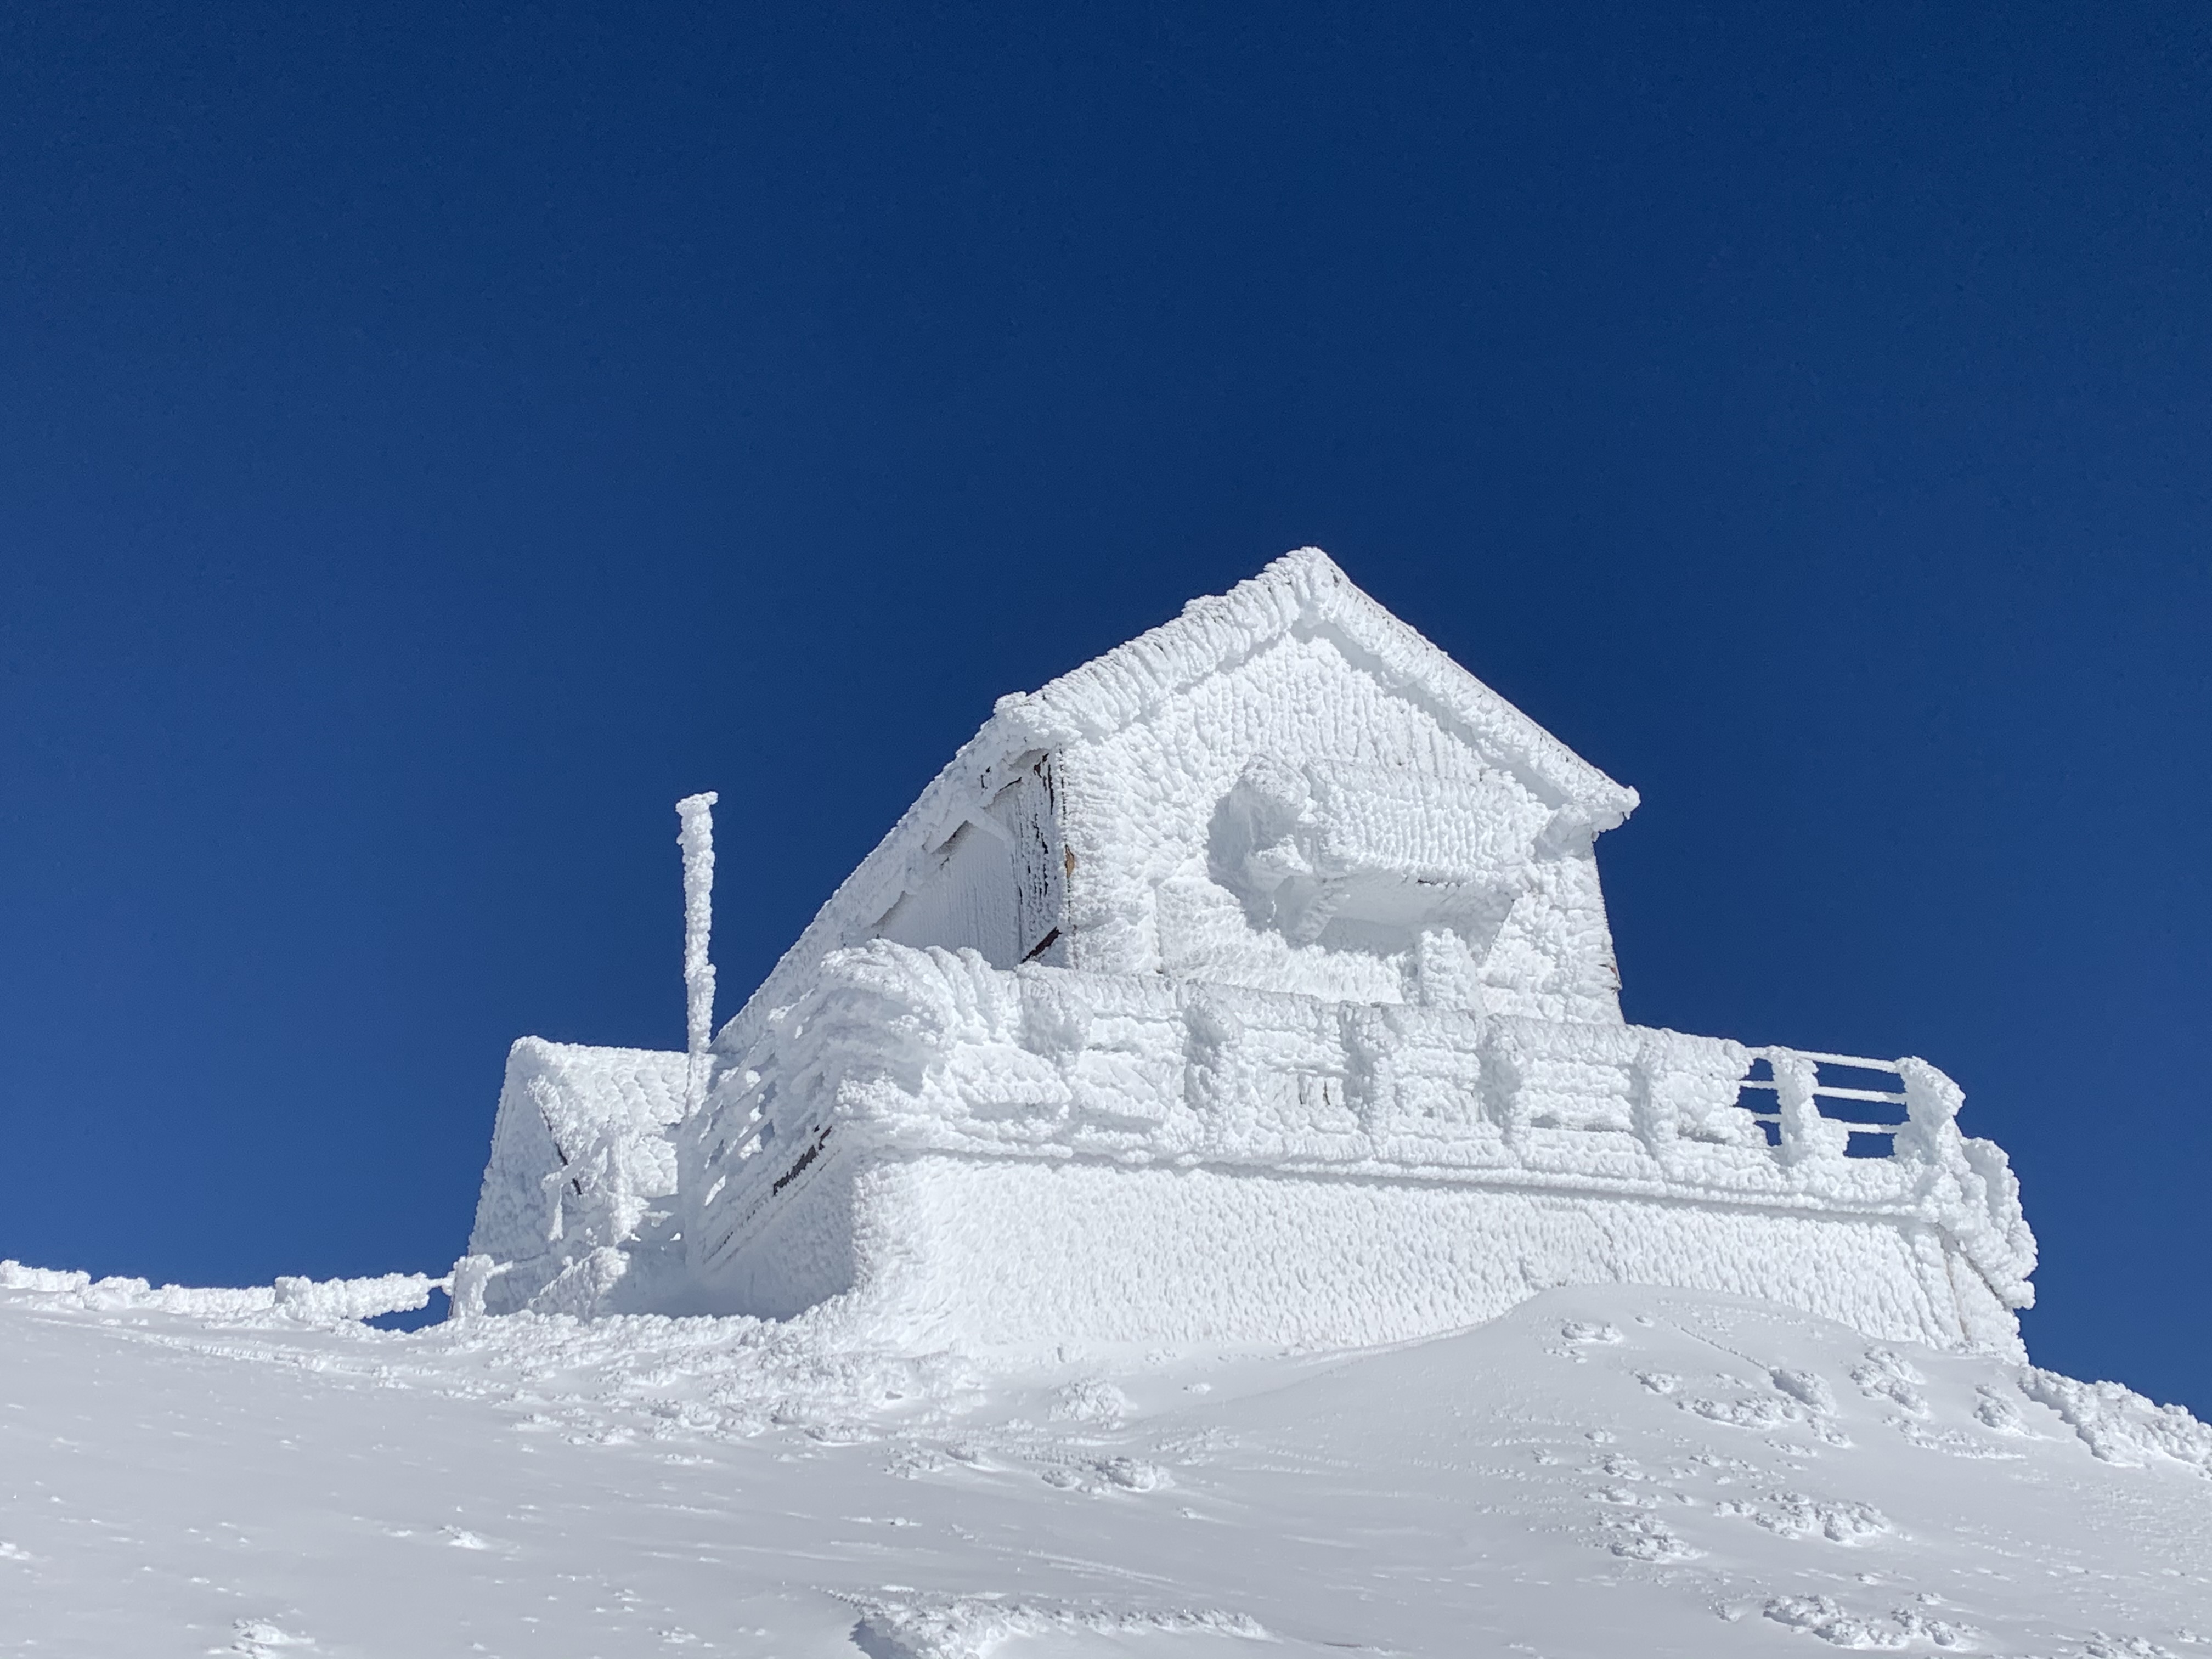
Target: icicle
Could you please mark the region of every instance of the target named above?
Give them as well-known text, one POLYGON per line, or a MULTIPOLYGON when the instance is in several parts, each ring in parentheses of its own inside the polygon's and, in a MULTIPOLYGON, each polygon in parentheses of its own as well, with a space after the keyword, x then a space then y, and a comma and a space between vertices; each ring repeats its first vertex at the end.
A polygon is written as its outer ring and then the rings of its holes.
POLYGON ((675 807, 680 817, 679 843, 683 856, 684 903, 684 974, 686 993, 688 1073, 687 1107, 696 1112, 702 1098, 707 1069, 707 1051, 713 1036, 714 970, 708 958, 714 860, 711 809, 719 799, 714 792, 708 792, 680 799, 675 807))

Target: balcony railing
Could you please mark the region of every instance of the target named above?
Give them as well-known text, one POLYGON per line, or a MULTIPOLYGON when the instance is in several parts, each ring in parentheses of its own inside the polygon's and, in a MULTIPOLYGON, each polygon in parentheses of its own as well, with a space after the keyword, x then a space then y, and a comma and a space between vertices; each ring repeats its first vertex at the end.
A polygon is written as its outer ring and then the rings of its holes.
POLYGON ((1906 1058, 1894 1060, 1770 1046, 1750 1050, 1754 1072, 1763 1062, 1769 1075, 1740 1079, 1738 1103, 1764 1127, 1768 1141, 1788 1161, 1804 1157, 1888 1158, 1897 1153, 1901 1135, 1924 1139, 1939 1133, 1956 1115, 1961 1096, 1949 1079, 1926 1062, 1906 1058), (1895 1077, 1900 1086, 1894 1090, 1864 1088, 1823 1080, 1821 1066, 1895 1077), (1823 1109, 1822 1101, 1849 1103, 1858 1107, 1903 1109, 1887 1117, 1823 1109), (1765 1094, 1775 1097, 1772 1109, 1762 1109, 1765 1094))
POLYGON ((998 971, 973 953, 926 951, 881 942, 836 956, 744 1055, 726 1060, 704 1109, 678 1132, 689 1239, 704 1255, 738 1248, 752 1226, 832 1161, 812 1154, 834 1122, 854 1126, 837 1146, 1000 1157, 1099 1158, 1121 1164, 1263 1169, 1290 1175, 1389 1176, 1915 1218, 1945 1229, 2007 1296, 2024 1291, 2033 1251, 2002 1151, 1959 1134, 1960 1086, 1929 1062, 1790 1049, 1626 1024, 1543 1020, 1416 1006, 1364 1004, 1148 975, 1097 975, 1052 968, 998 971))

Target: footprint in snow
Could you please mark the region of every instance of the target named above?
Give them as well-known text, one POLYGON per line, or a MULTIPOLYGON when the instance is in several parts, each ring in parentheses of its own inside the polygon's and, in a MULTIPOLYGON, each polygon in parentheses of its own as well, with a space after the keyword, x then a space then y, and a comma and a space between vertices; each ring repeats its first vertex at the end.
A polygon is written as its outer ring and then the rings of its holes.
POLYGON ((1804 1419, 1804 1410, 1792 1402, 1753 1396, 1725 1401, 1702 1397, 1679 1401, 1679 1407, 1710 1421, 1751 1430, 1772 1430, 1804 1419))
POLYGON ((1585 1494, 1591 1500, 1623 1507, 1648 1507, 1654 1500, 1647 1496, 1638 1494, 1624 1486, 1615 1486, 1592 1491, 1585 1494))
POLYGON ((1135 1407, 1127 1395, 1113 1383, 1095 1378, 1071 1383, 1058 1392, 1050 1413, 1056 1420, 1070 1420, 1106 1426, 1118 1425, 1135 1407))
POLYGON ((1623 1334, 1619 1328, 1608 1323, 1599 1322, 1570 1322, 1561 1327, 1561 1334, 1564 1340, 1571 1343, 1609 1345, 1622 1342, 1623 1334))
POLYGON ((1802 1632, 1838 1647, 1857 1650, 1901 1650, 1918 1639, 1941 1649, 1966 1648, 1979 1633, 1971 1628, 1928 1618, 1914 1608, 1898 1608, 1886 1616, 1850 1614, 1829 1596, 1782 1596, 1768 1601, 1762 1610, 1765 1617, 1790 1629, 1802 1632))
POLYGON ((269 1659, 284 1649, 313 1649, 317 1645, 313 1638, 289 1632, 269 1620, 241 1620, 234 1625, 235 1638, 228 1649, 211 1650, 246 1656, 247 1659, 269 1659))
POLYGON ((1869 1399, 1886 1399, 1913 1416, 1923 1418, 1929 1414, 1929 1407, 1916 1386, 1925 1382, 1923 1376, 1895 1352, 1881 1346, 1866 1350, 1866 1364, 1854 1368, 1849 1376, 1869 1399))
POLYGON ((1646 1515, 1632 1521, 1607 1522, 1606 1544, 1611 1553, 1623 1559, 1652 1564, 1678 1562, 1697 1559, 1704 1553, 1689 1545, 1656 1517, 1646 1515))
POLYGON ((2033 1437, 2033 1432, 2015 1405, 2000 1391, 1985 1383, 1977 1387, 1978 1402, 1974 1410, 1974 1417, 1986 1427, 2002 1433, 2023 1437, 2033 1437))
POLYGON ((1821 1500, 1788 1492, 1770 1494, 1757 1501, 1727 1501, 1715 1505, 1717 1515, 1740 1516, 1781 1536, 1794 1538, 1824 1537, 1837 1543, 1851 1544, 1889 1532, 1892 1527, 1887 1517, 1871 1505, 1850 1500, 1821 1500))
POLYGON ((1042 1471, 1042 1480, 1056 1488, 1096 1495, 1109 1492, 1144 1493, 1163 1489, 1173 1484, 1166 1472, 1150 1463, 1127 1458, 1117 1457, 1070 1464, 1057 1464, 1042 1471))
POLYGON ((1832 1416, 1837 1412, 1837 1402, 1826 1381, 1818 1375, 1808 1370, 1778 1368, 1771 1371, 1771 1379, 1775 1388, 1817 1413, 1832 1416))
POLYGON ((1920 1449, 1970 1459, 2015 1462, 2024 1461, 2025 1454, 1988 1443, 1986 1440, 1952 1429, 1927 1430, 1907 1417, 1899 1416, 1891 1420, 1908 1443, 1920 1449))
POLYGON ((2178 1659, 2170 1650, 2143 1638, 2111 1635, 2097 1631, 2084 1646, 2085 1659, 2178 1659))

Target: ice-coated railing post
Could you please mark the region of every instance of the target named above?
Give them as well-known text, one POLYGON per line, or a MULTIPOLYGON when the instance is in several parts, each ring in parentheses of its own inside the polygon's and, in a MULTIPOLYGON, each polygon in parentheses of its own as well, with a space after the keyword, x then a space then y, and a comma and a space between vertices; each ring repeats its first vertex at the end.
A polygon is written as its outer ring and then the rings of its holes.
POLYGON ((684 975, 686 992, 687 1114, 697 1111, 703 1096, 708 1049, 713 1036, 714 970, 709 959, 714 861, 711 810, 719 799, 714 791, 684 798, 676 805, 680 823, 678 841, 683 858, 684 905, 684 975))
POLYGON ((448 1281, 448 1321, 464 1322, 486 1314, 486 1288, 501 1267, 489 1255, 467 1255, 456 1261, 448 1281))
POLYGON ((1850 1132, 1847 1125, 1822 1116, 1816 1101, 1817 1063, 1791 1050, 1771 1048, 1765 1050, 1775 1080, 1780 1121, 1779 1158, 1785 1164, 1839 1158, 1844 1153, 1850 1132))
POLYGON ((1896 1136, 1897 1152, 1913 1153, 1931 1162, 1939 1162, 1960 1136, 1954 1121, 1965 1099, 1961 1087, 1937 1067, 1918 1057, 1906 1056, 1897 1060, 1896 1069, 1905 1085, 1908 1122, 1896 1136))

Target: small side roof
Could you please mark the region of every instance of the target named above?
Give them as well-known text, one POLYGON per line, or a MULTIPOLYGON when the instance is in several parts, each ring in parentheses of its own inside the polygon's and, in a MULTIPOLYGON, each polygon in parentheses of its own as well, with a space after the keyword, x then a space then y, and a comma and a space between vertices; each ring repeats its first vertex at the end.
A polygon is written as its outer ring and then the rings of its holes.
POLYGON ((749 1043, 759 1017, 788 996, 784 988, 830 951, 862 941, 906 889, 911 864, 942 843, 1004 787, 1016 764, 1037 753, 1109 735, 1137 721, 1208 675, 1233 667, 1291 634, 1329 636, 1350 659, 1397 694, 1422 705, 1493 764, 1514 774, 1537 795, 1584 818, 1595 832, 1615 827, 1636 808, 1638 795, 1587 762, 1358 587, 1322 550, 1308 546, 1286 554, 1225 593, 1192 599, 1178 617, 1054 679, 1036 691, 1002 696, 990 718, 925 788, 914 805, 836 890, 739 1012, 723 1026, 715 1045, 725 1049, 749 1043))

